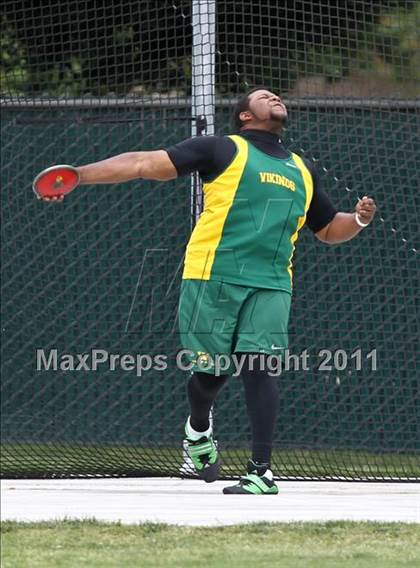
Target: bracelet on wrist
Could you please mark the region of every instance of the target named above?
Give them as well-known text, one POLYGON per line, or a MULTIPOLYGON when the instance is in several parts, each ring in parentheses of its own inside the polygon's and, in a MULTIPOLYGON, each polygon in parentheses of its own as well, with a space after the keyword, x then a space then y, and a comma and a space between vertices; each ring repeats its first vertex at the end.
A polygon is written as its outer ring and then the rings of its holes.
POLYGON ((359 213, 355 213, 355 220, 358 225, 362 228, 366 228, 370 223, 366 223, 362 222, 358 214, 359 213))

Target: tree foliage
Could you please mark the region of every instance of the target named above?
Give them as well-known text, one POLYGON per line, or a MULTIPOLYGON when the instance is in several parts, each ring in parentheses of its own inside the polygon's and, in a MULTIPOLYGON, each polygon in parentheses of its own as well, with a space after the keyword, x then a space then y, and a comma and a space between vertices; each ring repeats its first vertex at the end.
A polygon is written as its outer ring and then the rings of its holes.
MULTIPOLYGON (((63 97, 162 93, 175 91, 179 94, 189 94, 191 79, 191 3, 187 0, 172 2, 158 2, 154 0, 99 0, 91 3, 84 0, 6 0, 3 5, 1 51, 1 88, 3 95, 63 97)), ((281 3, 276 0, 250 1, 218 0, 217 87, 219 94, 237 92, 240 83, 275 85, 284 92, 290 91, 300 77, 322 76, 329 82, 340 81, 357 69, 366 69, 373 73, 386 72, 402 84, 412 85, 418 68, 420 4, 414 0, 394 1, 357 0, 318 2, 287 0, 281 3)))

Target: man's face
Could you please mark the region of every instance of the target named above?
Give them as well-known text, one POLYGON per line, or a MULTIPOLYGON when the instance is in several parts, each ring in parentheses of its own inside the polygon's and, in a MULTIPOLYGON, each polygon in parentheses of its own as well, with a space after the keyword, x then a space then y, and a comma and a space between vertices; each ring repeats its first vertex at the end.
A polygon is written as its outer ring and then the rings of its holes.
POLYGON ((282 125, 287 117, 287 109, 279 96, 267 90, 260 90, 256 91, 249 96, 249 110, 253 116, 253 122, 264 123, 272 122, 274 124, 282 125))

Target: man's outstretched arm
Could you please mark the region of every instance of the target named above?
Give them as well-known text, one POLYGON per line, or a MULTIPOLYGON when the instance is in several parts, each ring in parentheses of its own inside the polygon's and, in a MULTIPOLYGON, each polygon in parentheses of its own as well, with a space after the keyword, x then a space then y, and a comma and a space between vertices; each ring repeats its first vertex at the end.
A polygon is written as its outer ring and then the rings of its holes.
MULTIPOLYGON (((75 167, 80 177, 79 184, 104 184, 119 183, 141 178, 142 179, 162 181, 174 179, 179 176, 177 171, 166 150, 157 150, 155 151, 144 151, 123 153, 100 161, 81 166, 75 167)), ((44 197, 43 201, 63 202, 64 195, 57 197, 44 197)))
POLYGON ((80 176, 80 184, 97 184, 116 183, 128 181, 140 178, 144 179, 164 181, 173 179, 177 177, 177 173, 176 169, 165 150, 155 150, 157 151, 134 152, 130 152, 117 155, 107 159, 82 166, 76 168, 80 176))
POLYGON ((374 200, 365 196, 357 204, 354 213, 348 213, 338 212, 329 224, 319 231, 315 233, 317 238, 321 241, 328 244, 338 244, 350 240, 354 237, 364 228, 363 225, 368 225, 372 220, 376 211, 376 205, 374 200))
MULTIPOLYGON (((80 177, 79 184, 107 184, 124 182, 140 178, 144 179, 162 181, 170 180, 179 176, 173 163, 165 150, 158 150, 154 151, 134 152, 125 153, 114 156, 107 159, 81 166, 75 167, 80 177)), ((42 197, 43 201, 62 202, 64 198, 64 195, 52 197, 42 197)))

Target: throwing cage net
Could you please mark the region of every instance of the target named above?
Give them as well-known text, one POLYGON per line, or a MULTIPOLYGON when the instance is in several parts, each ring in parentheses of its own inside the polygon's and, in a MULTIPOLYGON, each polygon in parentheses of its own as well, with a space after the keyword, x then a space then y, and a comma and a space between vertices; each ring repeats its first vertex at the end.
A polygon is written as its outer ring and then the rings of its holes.
MULTIPOLYGON (((308 229, 303 229, 295 254, 295 287, 290 326, 290 369, 278 378, 281 396, 272 467, 278 479, 419 480, 418 285, 419 151, 418 142, 418 3, 414 1, 190 1, 116 0, 112 2, 5 0, 3 13, 2 64, 2 476, 9 477, 192 475, 182 447, 183 427, 187 415, 186 374, 175 363, 180 346, 176 318, 183 253, 201 203, 198 179, 182 178, 166 183, 139 180, 115 186, 83 186, 58 206, 37 201, 30 190, 33 177, 43 168, 58 163, 84 164, 126 151, 164 148, 193 134, 230 134, 230 113, 238 95, 259 84, 282 94, 291 115, 284 140, 289 148, 315 162, 328 195, 339 210, 352 211, 359 196, 372 195, 380 208, 374 223, 351 242, 331 247, 319 243, 308 229)), ((241 474, 248 454, 250 434, 240 379, 231 378, 213 409, 215 432, 223 458, 223 477, 241 474)))

